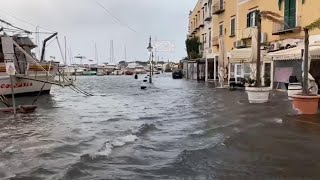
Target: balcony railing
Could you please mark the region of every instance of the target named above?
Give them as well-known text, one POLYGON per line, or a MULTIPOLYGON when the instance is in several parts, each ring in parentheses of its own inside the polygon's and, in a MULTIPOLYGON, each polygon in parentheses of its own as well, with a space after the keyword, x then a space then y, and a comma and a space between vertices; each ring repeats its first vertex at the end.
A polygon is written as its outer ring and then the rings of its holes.
POLYGON ((219 36, 216 36, 212 38, 212 45, 215 46, 219 46, 219 36))
POLYGON ((255 27, 250 27, 246 28, 242 30, 241 39, 243 40, 244 39, 248 39, 252 38, 252 37, 254 34, 256 30, 257 32, 257 28, 255 27))
POLYGON ((212 11, 211 13, 212 7, 210 4, 208 7, 208 12, 207 10, 206 16, 204 20, 207 21, 211 21, 212 17, 212 11))
POLYGON ((273 24, 273 30, 272 34, 275 35, 279 35, 283 34, 292 33, 300 32, 301 30, 300 22, 300 18, 292 17, 286 17, 283 19, 283 23, 275 22, 273 24))
POLYGON ((218 0, 220 1, 218 2, 213 5, 213 14, 219 14, 225 11, 225 1, 218 0))

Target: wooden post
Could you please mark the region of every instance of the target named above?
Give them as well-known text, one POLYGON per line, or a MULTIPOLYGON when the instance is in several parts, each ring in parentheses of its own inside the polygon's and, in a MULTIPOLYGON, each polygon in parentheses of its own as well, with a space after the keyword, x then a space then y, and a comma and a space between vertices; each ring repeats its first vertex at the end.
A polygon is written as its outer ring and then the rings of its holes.
POLYGON ((261 15, 259 11, 256 12, 259 12, 255 14, 257 14, 257 53, 256 76, 256 85, 257 87, 261 87, 261 49, 260 51, 261 47, 261 15))
POLYGON ((11 89, 12 98, 12 102, 14 114, 15 117, 17 113, 16 110, 16 106, 14 92, 13 77, 13 75, 10 75, 11 89))
POLYGON ((197 79, 199 82, 200 78, 199 75, 200 77, 199 68, 200 70, 199 65, 199 60, 196 61, 197 69, 197 79))
POLYGON ((308 85, 309 64, 308 62, 309 54, 309 30, 306 28, 303 29, 305 34, 304 44, 305 48, 304 53, 304 63, 303 74, 304 72, 303 81, 303 95, 307 95, 309 94, 308 85))

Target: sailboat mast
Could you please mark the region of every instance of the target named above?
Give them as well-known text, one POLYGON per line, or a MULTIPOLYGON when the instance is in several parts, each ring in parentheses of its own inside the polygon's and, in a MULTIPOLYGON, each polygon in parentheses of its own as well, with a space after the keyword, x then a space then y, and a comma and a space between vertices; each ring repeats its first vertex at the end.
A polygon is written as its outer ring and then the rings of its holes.
POLYGON ((66 61, 67 57, 67 40, 65 35, 64 37, 65 47, 64 51, 65 49, 64 56, 64 64, 67 65, 67 59, 66 61))
POLYGON ((113 64, 115 60, 114 57, 114 43, 112 39, 112 60, 113 64))
POLYGON ((112 61, 112 40, 110 40, 110 64, 112 61))
POLYGON ((98 55, 96 41, 95 44, 95 59, 98 66, 99 61, 98 56, 98 55))
POLYGON ((126 44, 124 48, 125 50, 125 61, 127 61, 127 53, 126 44))

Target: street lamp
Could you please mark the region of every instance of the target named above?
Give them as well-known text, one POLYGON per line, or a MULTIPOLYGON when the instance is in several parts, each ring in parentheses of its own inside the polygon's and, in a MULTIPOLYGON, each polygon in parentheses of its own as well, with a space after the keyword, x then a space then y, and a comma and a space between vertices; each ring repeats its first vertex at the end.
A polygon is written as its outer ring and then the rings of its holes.
POLYGON ((149 44, 147 48, 149 52, 149 56, 150 66, 150 72, 149 79, 149 83, 152 83, 152 59, 153 55, 152 52, 153 48, 151 44, 151 35, 149 39, 149 44))

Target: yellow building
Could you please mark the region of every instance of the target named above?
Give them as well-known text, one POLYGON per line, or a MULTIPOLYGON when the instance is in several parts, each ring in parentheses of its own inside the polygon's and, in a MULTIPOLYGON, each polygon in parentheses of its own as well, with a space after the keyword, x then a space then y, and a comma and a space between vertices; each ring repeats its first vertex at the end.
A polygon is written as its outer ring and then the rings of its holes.
MULTIPOLYGON (((236 83, 243 82, 244 79, 251 78, 255 78, 255 73, 257 49, 257 39, 256 16, 259 11, 270 11, 281 15, 279 19, 285 23, 273 22, 267 19, 262 19, 261 47, 263 64, 262 65, 262 83, 265 85, 275 86, 273 82, 278 83, 289 77, 278 78, 276 71, 280 68, 289 70, 286 76, 297 76, 298 80, 301 80, 301 68, 302 58, 301 49, 303 49, 303 41, 304 35, 302 29, 304 27, 320 17, 319 9, 320 5, 320 1, 316 0, 199 0, 196 5, 193 11, 190 12, 189 23, 189 37, 198 37, 203 46, 200 48, 203 53, 203 59, 212 58, 214 62, 206 61, 206 77, 210 77, 211 68, 213 71, 212 76, 214 80, 218 75, 236 83)), ((317 79, 320 79, 320 71, 317 70, 320 65, 320 53, 317 54, 318 47, 312 47, 312 61, 310 69, 311 74, 317 79)), ((316 44, 320 41, 320 30, 315 30, 310 32, 310 44, 316 44)), ((282 84, 287 82, 280 82, 282 84)))
MULTIPOLYGON (((266 19, 262 19, 262 28, 261 41, 262 59, 265 59, 262 69, 263 84, 268 85, 276 79, 273 69, 279 67, 288 67, 293 69, 291 75, 297 76, 300 80, 301 72, 301 68, 297 71, 299 62, 295 64, 291 61, 275 61, 273 56, 279 56, 275 59, 282 57, 284 53, 289 53, 289 49, 291 50, 290 54, 296 53, 296 60, 301 60, 301 48, 293 48, 301 45, 304 34, 302 28, 320 17, 319 9, 320 5, 320 1, 308 0, 213 0, 213 34, 212 43, 214 47, 213 51, 219 62, 219 66, 224 68, 225 77, 228 76, 230 80, 238 82, 243 79, 255 76, 256 44, 256 37, 257 33, 255 17, 259 11, 271 11, 283 16, 279 19, 285 22, 280 24, 266 19), (283 49, 288 49, 285 51, 280 51, 283 49), (270 58, 264 58, 265 56, 270 58), (271 52, 276 51, 276 53, 271 52)), ((313 43, 320 41, 318 34, 320 34, 320 30, 311 31, 311 39, 313 43)), ((318 64, 315 60, 313 64, 318 64)), ((312 69, 311 65, 311 71, 317 71, 312 69)), ((314 73, 314 76, 320 76, 314 73)), ((317 59, 315 54, 314 59, 317 59)))
MULTIPOLYGON (((202 59, 198 59, 197 61, 189 61, 194 63, 193 64, 189 63, 188 68, 190 72, 194 72, 198 75, 197 79, 209 80, 210 79, 215 79, 214 73, 214 68, 216 64, 214 64, 214 58, 212 40, 213 29, 212 28, 212 0, 199 0, 193 10, 189 15, 189 31, 188 38, 197 37, 201 43, 200 50, 200 54, 202 55, 202 59)), ((191 78, 195 76, 190 75, 191 78)))

